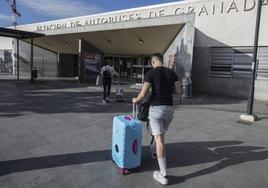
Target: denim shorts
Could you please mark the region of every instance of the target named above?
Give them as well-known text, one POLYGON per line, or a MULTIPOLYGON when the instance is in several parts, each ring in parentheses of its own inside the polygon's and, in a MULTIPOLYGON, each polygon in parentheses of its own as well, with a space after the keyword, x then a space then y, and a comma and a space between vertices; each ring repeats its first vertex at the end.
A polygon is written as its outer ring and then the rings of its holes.
POLYGON ((153 135, 160 135, 164 133, 168 130, 168 128, 171 123, 173 119, 174 109, 172 106, 166 106, 162 105, 164 106, 150 106, 149 113, 149 117, 150 125, 152 132, 153 135))

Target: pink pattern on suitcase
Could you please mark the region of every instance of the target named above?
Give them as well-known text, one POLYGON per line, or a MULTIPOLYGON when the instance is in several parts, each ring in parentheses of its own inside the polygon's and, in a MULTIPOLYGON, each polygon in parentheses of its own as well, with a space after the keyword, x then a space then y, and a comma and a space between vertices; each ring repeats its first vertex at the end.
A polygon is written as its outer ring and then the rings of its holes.
POLYGON ((137 147, 139 146, 137 146, 138 142, 136 138, 133 142, 132 146, 132 150, 134 154, 137 154, 138 150, 138 148, 137 147))
POLYGON ((125 116, 124 118, 129 121, 133 120, 132 119, 132 117, 130 116, 125 116))

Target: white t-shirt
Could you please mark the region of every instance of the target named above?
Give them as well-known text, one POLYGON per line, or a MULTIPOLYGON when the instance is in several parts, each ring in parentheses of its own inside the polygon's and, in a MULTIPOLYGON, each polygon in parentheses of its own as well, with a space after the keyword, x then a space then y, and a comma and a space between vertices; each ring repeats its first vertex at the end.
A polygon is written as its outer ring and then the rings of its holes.
POLYGON ((120 75, 115 71, 113 67, 109 65, 105 65, 107 66, 103 66, 101 69, 101 74, 102 76, 104 71, 109 71, 113 77, 114 74, 118 76, 120 75))

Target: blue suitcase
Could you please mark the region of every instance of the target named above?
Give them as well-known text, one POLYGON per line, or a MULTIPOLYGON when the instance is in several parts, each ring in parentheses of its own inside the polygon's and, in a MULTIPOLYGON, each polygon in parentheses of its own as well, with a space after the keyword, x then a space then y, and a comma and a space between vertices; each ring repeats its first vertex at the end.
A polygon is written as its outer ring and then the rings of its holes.
POLYGON ((134 119, 134 114, 133 112, 133 116, 127 115, 123 115, 115 116, 113 119, 113 124, 112 147, 112 156, 113 160, 119 168, 120 169, 120 173, 124 175, 129 171, 139 168, 141 163, 142 140, 142 126, 140 122, 135 117, 134 119))

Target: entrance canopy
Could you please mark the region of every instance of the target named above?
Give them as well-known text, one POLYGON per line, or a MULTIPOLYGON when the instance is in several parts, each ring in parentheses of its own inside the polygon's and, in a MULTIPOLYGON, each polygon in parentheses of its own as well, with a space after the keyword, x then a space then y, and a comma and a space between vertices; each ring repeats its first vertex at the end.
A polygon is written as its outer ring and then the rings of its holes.
MULTIPOLYGON (((46 36, 39 38, 34 41, 36 45, 55 52, 73 54, 77 54, 79 50, 79 45, 78 43, 79 39, 83 39, 101 51, 105 54, 117 54, 126 55, 133 54, 131 55, 140 54, 151 54, 157 52, 164 53, 174 40, 183 28, 183 27, 189 23, 193 25, 194 15, 178 15, 176 16, 170 16, 158 18, 129 21, 118 23, 101 24, 94 26, 86 26, 75 28, 66 28, 58 30, 53 30, 45 31, 46 36)), ((193 33, 191 30, 189 33, 193 33)))
MULTIPOLYGON (((36 38, 33 42, 39 48, 35 50, 36 56, 36 64, 39 69, 47 65, 50 65, 43 72, 52 71, 63 77, 67 75, 78 76, 81 82, 86 80, 95 81, 101 67, 108 57, 113 59, 114 65, 118 67, 119 75, 129 79, 129 75, 135 79, 142 78, 148 68, 150 59, 145 59, 154 53, 159 53, 163 54, 164 61, 165 65, 177 71, 182 77, 189 76, 191 72, 193 52, 194 32, 194 24, 195 14, 185 14, 183 15, 165 16, 149 18, 143 18, 135 20, 91 25, 86 25, 72 26, 60 28, 54 27, 43 27, 47 29, 42 31, 46 36, 36 38), (123 59, 123 56, 129 58, 131 59, 123 59)), ((29 30, 40 27, 41 24, 33 26, 27 26, 29 30)), ((55 21, 50 24, 58 25, 65 22, 55 21)), ((50 22, 44 24, 49 26, 50 22)))
POLYGON ((0 27, 0 36, 12 38, 24 39, 33 38, 42 37, 46 35, 44 34, 32 32, 30 32, 14 29, 12 29, 0 27))
POLYGON ((70 53, 74 54, 78 52, 78 40, 81 38, 85 40, 100 50, 105 54, 145 54, 151 54, 157 52, 163 53, 170 44, 174 39, 181 29, 184 24, 173 25, 159 26, 139 28, 125 29, 114 30, 106 31, 102 31, 86 33, 59 35, 45 37, 35 40, 35 44, 51 50, 56 52, 65 53, 70 53))

